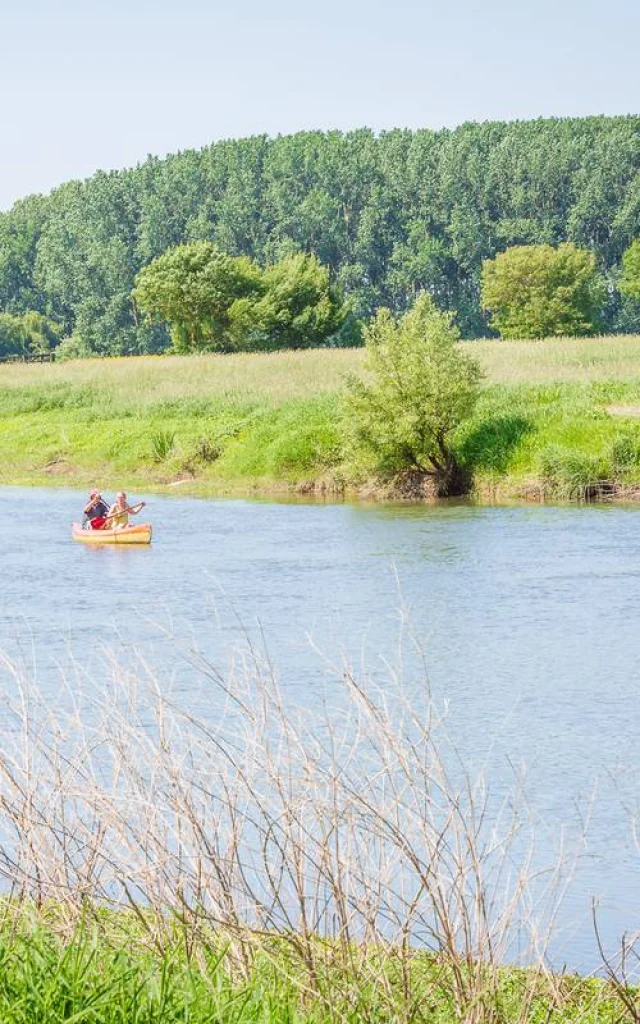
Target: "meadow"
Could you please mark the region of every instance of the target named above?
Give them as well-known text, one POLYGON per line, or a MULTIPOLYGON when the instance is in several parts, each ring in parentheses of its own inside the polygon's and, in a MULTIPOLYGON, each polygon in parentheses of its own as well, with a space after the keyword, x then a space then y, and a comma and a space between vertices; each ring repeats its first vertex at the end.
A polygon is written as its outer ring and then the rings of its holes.
MULTIPOLYGON (((356 493, 363 484, 346 451, 342 395, 347 375, 363 373, 363 349, 262 354, 144 357, 78 361, 55 364, 5 364, 0 367, 0 482, 6 484, 54 484, 118 486, 149 490, 179 487, 190 493, 273 492, 297 489, 356 493)), ((486 378, 474 419, 460 430, 455 447, 473 471, 479 497, 582 497, 599 489, 633 495, 640 478, 640 336, 510 342, 489 340, 463 343, 482 365, 486 378)))

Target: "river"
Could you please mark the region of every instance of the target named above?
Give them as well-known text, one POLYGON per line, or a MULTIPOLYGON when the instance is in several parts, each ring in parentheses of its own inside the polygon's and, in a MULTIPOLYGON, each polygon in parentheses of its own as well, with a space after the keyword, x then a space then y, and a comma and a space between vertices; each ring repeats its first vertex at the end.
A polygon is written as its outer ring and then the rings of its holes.
POLYGON ((576 821, 576 808, 592 807, 587 841, 563 913, 559 957, 579 967, 595 962, 590 900, 597 899, 604 941, 640 924, 640 855, 632 841, 631 820, 636 811, 636 747, 640 723, 640 508, 620 506, 564 507, 506 507, 325 504, 149 497, 145 516, 154 524, 154 543, 147 549, 90 549, 71 541, 70 523, 77 518, 85 496, 73 491, 6 488, 0 490, 0 649, 38 681, 41 691, 56 699, 62 675, 73 662, 98 675, 106 647, 125 659, 141 655, 163 668, 183 701, 200 700, 202 683, 184 663, 179 649, 196 645, 210 660, 222 665, 234 646, 252 638, 266 646, 281 676, 284 694, 312 708, 326 685, 326 667, 318 650, 335 660, 350 659, 384 678, 384 659, 395 659, 401 617, 424 648, 434 699, 449 706, 449 728, 468 764, 484 763, 491 783, 500 788, 518 763, 526 766, 526 785, 533 807, 552 837, 576 821))

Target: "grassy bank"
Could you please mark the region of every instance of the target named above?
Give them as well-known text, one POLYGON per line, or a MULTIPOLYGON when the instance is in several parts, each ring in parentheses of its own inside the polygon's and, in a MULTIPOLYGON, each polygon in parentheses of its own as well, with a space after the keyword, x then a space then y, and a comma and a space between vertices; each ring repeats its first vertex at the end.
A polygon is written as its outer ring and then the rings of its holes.
MULTIPOLYGON (((346 373, 361 373, 363 350, 318 350, 310 352, 255 355, 88 360, 61 364, 0 366, 0 482, 16 484, 47 483, 149 489, 176 487, 196 493, 274 491, 319 486, 356 491, 362 485, 346 457, 341 393, 346 373)), ((469 342, 487 375, 478 410, 456 439, 459 454, 473 469, 479 494, 496 496, 581 497, 605 480, 631 492, 640 482, 640 338, 557 339, 535 342, 469 342)))
MULTIPOLYGON (((293 966, 285 944, 266 940, 255 948, 251 965, 243 970, 233 957, 230 937, 202 936, 197 943, 186 941, 177 921, 155 942, 132 913, 105 914, 87 905, 84 921, 70 929, 53 911, 22 910, 18 915, 7 913, 0 934, 0 1019, 6 1024, 48 1024, 70 1020, 77 1024, 214 1024, 326 1024, 330 1022, 403 1022, 457 1024, 462 1019, 451 995, 447 964, 440 958, 416 952, 404 974, 380 953, 351 949, 352 964, 346 965, 337 945, 316 982, 315 991, 307 986, 302 972, 293 966)), ((485 999, 466 1020, 509 1022, 568 1020, 600 1024, 634 1019, 614 984, 567 975, 554 977, 542 971, 502 969, 490 1002, 485 999)))

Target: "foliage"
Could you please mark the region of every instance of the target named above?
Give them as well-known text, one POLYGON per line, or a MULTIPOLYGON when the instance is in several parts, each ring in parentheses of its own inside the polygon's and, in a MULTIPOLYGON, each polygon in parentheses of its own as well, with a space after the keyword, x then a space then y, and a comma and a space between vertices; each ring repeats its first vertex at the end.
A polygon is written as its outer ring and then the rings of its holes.
POLYGON ((314 256, 295 254, 269 267, 264 272, 246 257, 230 257, 220 252, 209 242, 194 242, 168 251, 145 267, 136 278, 135 301, 151 322, 169 322, 175 352, 208 351, 292 349, 318 346, 340 330, 348 312, 329 279, 329 273, 314 256))
POLYGON ((235 303, 262 291, 262 276, 260 271, 247 257, 231 257, 220 252, 209 242, 195 242, 172 248, 145 267, 138 276, 133 294, 137 305, 151 322, 168 322, 175 351, 182 353, 196 351, 227 351, 236 347, 232 327, 234 319, 233 308, 235 303))
MULTIPOLYGON (((411 305, 420 289, 430 292, 440 308, 453 309, 464 338, 486 333, 486 322, 480 307, 480 265, 510 246, 572 243, 592 250, 613 285, 624 250, 640 235, 640 158, 638 117, 594 117, 464 125, 452 131, 312 132, 270 139, 263 136, 215 143, 199 152, 186 151, 162 160, 153 157, 133 170, 97 174, 85 182, 69 182, 45 197, 30 197, 0 216, 0 310, 16 314, 34 308, 60 323, 67 335, 77 332, 96 354, 152 353, 166 348, 169 339, 162 325, 150 326, 138 316, 130 295, 138 272, 167 250, 188 242, 207 241, 231 256, 247 256, 264 268, 300 251, 315 255, 343 290, 356 318, 367 319, 382 305, 400 313, 411 305)), ((639 330, 640 304, 605 303, 602 330, 639 330)))
POLYGON ((234 332, 238 341, 238 348, 276 349, 288 348, 295 349, 317 347, 339 332, 347 317, 347 310, 336 288, 331 286, 328 268, 322 266, 316 257, 298 253, 285 258, 267 268, 262 278, 262 292, 236 302, 231 311, 234 332))
POLYGON ((14 315, 7 313, 0 313, 0 359, 13 356, 20 357, 26 359, 46 355, 52 351, 60 341, 61 332, 59 327, 40 313, 32 310, 20 315, 14 315))
MULTIPOLYGON (((312 946, 319 972, 309 986, 304 971, 284 940, 253 940, 253 954, 243 970, 234 955, 234 945, 224 934, 201 928, 195 940, 184 926, 184 935, 165 926, 154 943, 143 913, 137 920, 132 911, 115 911, 87 902, 84 920, 65 922, 65 908, 51 904, 39 911, 25 903, 22 907, 6 908, 0 936, 0 1017, 4 1024, 48 1024, 65 1021, 81 1024, 265 1024, 355 1024, 360 1021, 412 1021, 416 1024, 454 1024, 460 1019, 452 995, 453 969, 443 959, 423 950, 353 945, 348 959, 338 940, 312 946)), ((624 992, 612 981, 564 973, 552 974, 535 966, 526 969, 505 966, 496 972, 496 986, 482 985, 482 1013, 467 1019, 495 1022, 556 1019, 594 1024, 611 1024, 634 1019, 625 1012, 624 992)))
POLYGON ((21 318, 10 314, 0 314, 0 357, 4 358, 14 356, 26 356, 28 351, 26 341, 22 327, 21 318))
POLYGON ((451 315, 437 310, 431 298, 423 293, 411 310, 397 321, 388 310, 381 310, 365 334, 367 353, 366 368, 373 378, 369 380, 351 379, 349 411, 354 418, 354 434, 356 445, 373 455, 375 468, 388 475, 410 468, 435 478, 438 494, 460 493, 464 486, 461 469, 451 446, 451 434, 471 414, 478 396, 481 371, 478 363, 458 347, 459 333, 452 323, 451 315))
POLYGON ((594 495, 610 475, 611 469, 602 458, 586 452, 568 448, 561 445, 549 445, 541 450, 539 456, 539 467, 541 479, 546 496, 567 500, 585 500, 594 495))
POLYGON ((598 275, 593 253, 578 249, 572 243, 564 243, 555 248, 549 245, 515 246, 484 262, 482 272, 482 302, 485 309, 490 311, 492 325, 503 338, 541 338, 551 336, 578 336, 593 333, 596 328, 599 312, 604 300, 603 284, 598 275))
POLYGON ((624 474, 630 471, 637 471, 640 466, 640 424, 633 427, 627 426, 619 431, 613 439, 611 445, 611 460, 614 470, 618 474, 624 474))
POLYGON ((176 436, 175 431, 159 428, 152 436, 151 443, 153 458, 155 462, 163 462, 167 460, 171 454, 174 448, 176 436))
POLYGON ((622 259, 622 274, 618 285, 621 292, 625 295, 636 300, 640 300, 640 238, 634 241, 624 253, 622 259))
POLYGON ((71 360, 84 359, 91 357, 94 354, 86 341, 76 333, 62 340, 55 350, 55 358, 56 362, 63 362, 71 360))

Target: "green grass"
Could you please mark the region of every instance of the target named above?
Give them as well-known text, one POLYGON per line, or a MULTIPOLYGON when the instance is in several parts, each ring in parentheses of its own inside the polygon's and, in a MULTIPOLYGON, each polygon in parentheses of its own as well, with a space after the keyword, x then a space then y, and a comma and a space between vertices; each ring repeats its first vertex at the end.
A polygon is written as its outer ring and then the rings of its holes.
MULTIPOLYGON (((298 1024, 412 1022, 419 1024, 457 1024, 461 1017, 452 997, 452 978, 443 959, 416 951, 403 955, 403 969, 395 960, 393 950, 350 949, 346 958, 337 946, 324 945, 326 956, 317 959, 313 981, 309 981, 300 965, 293 966, 285 939, 262 939, 242 968, 232 955, 232 943, 211 934, 194 942, 182 940, 179 929, 155 936, 155 942, 122 911, 66 928, 46 915, 22 915, 0 927, 0 1020, 5 1024, 178 1024, 298 1024)), ((504 968, 479 999, 479 1005, 468 1004, 469 1020, 504 1022, 563 1020, 599 1024, 626 1020, 625 1006, 613 987, 604 982, 570 975, 545 977, 541 971, 504 968)))
POLYGON ((590 383, 560 383, 544 385, 493 385, 485 388, 472 421, 460 431, 459 450, 467 462, 474 467, 479 486, 492 484, 517 490, 535 481, 551 496, 563 498, 579 497, 581 491, 598 481, 607 480, 632 485, 640 480, 640 377, 626 381, 594 381, 590 383))
MULTIPOLYGON (((153 357, 30 365, 0 365, 0 483, 46 483, 159 490, 174 485, 195 493, 266 491, 308 486, 318 481, 337 486, 358 484, 345 460, 341 394, 346 373, 361 372, 363 350, 316 350, 310 352, 198 357, 153 357)), ((640 484, 640 336, 524 342, 479 341, 467 344, 485 368, 486 380, 474 419, 460 431, 456 444, 461 455, 474 470, 479 493, 518 495, 537 487, 542 496, 573 498, 586 494, 593 483, 607 478, 632 488, 640 484)))

